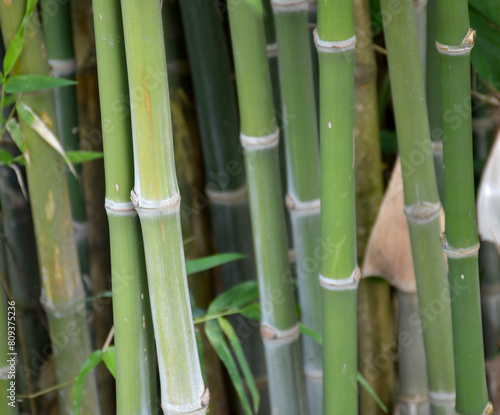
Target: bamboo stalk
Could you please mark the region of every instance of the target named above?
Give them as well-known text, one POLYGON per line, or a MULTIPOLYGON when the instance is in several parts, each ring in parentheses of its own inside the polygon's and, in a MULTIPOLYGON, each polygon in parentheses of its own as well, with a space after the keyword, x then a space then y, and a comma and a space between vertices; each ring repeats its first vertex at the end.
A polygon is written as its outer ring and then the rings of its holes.
MULTIPOLYGON (((0 271, 1 275, 0 282, 0 355, 3 356, 3 361, 0 367, 0 389, 3 391, 0 395, 0 408, 2 408, 2 414, 7 415, 15 415, 19 414, 18 405, 15 398, 16 394, 16 382, 14 377, 14 385, 11 384, 12 379, 10 373, 13 366, 8 359, 13 357, 15 366, 16 356, 10 356, 11 350, 9 350, 8 319, 8 307, 11 306, 8 302, 5 290, 3 285, 6 281, 7 262, 7 258, 4 240, 3 237, 0 241, 0 271), (14 395, 14 401, 10 398, 14 395), (11 394, 12 388, 14 392, 11 394)), ((0 232, 3 233, 3 211, 0 215, 0 232)))
MULTIPOLYGON (((232 80, 231 63, 222 23, 211 3, 201 0, 186 0, 180 2, 183 23, 194 89, 207 184, 205 191, 209 205, 216 246, 219 252, 240 252, 248 256, 244 259, 221 266, 222 289, 226 290, 241 282, 255 278, 255 266, 251 236, 250 219, 243 156, 238 139, 238 120, 236 96, 232 80)), ((254 376, 261 381, 258 384, 261 397, 260 414, 268 413, 267 383, 266 378, 265 360, 260 335, 255 329, 250 335, 240 339, 254 376)))
POLYGON ((455 1, 437 0, 437 37, 436 46, 440 55, 442 107, 444 139, 443 157, 445 170, 444 183, 446 221, 446 231, 443 245, 448 258, 450 288, 461 292, 460 296, 451 304, 452 316, 456 390, 457 388, 456 411, 460 414, 479 414, 488 413, 488 397, 486 385, 479 290, 478 257, 479 243, 476 222, 472 146, 472 136, 470 98, 470 51, 474 42, 475 32, 469 28, 468 7, 465 1, 455 1), (463 106, 459 127, 445 115, 458 106, 463 106))
POLYGON ((156 385, 156 364, 151 314, 142 238, 139 219, 136 211, 130 201, 130 191, 133 186, 133 162, 132 135, 129 110, 124 108, 120 114, 112 108, 114 104, 122 101, 128 89, 126 70, 126 62, 119 0, 94 0, 93 5, 100 94, 100 101, 103 132, 104 157, 106 172, 106 207, 110 229, 114 322, 114 336, 116 368, 117 414, 155 414, 157 406, 156 385))
POLYGON ((241 127, 240 141, 243 145, 249 192, 251 217, 262 313, 261 331, 265 349, 271 401, 271 413, 302 414, 306 412, 305 406, 304 385, 299 343, 299 333, 290 278, 291 274, 287 251, 285 215, 279 178, 278 150, 279 132, 274 114, 270 72, 267 60, 262 3, 246 0, 235 6, 229 3, 229 18, 236 75, 241 127))
MULTIPOLYGON (((27 167, 28 185, 31 203, 42 283, 42 302, 48 318, 58 383, 63 383, 73 379, 90 353, 90 338, 86 318, 84 298, 85 294, 79 271, 77 253, 71 221, 71 214, 65 177, 61 157, 26 123, 22 122, 21 126, 30 154, 31 162, 27 167)), ((49 75, 49 68, 43 52, 44 48, 37 16, 34 12, 30 26, 30 37, 25 41, 24 48, 15 69, 16 73, 49 75)), ((57 132, 55 109, 52 92, 43 91, 38 93, 24 96, 23 101, 42 117, 46 125, 57 132)), ((8 5, 3 2, 0 6, 0 21, 4 42, 8 44, 19 26, 25 10, 26 2, 17 2, 8 5)), ((89 374, 86 379, 80 414, 100 414, 94 376, 89 374)), ((71 385, 58 389, 60 414, 71 414, 71 385)))
POLYGON ((356 248, 354 162, 353 130, 354 126, 354 56, 355 38, 352 2, 347 1, 335 2, 318 2, 318 24, 315 39, 319 57, 320 85, 320 110, 319 114, 321 155, 321 239, 334 245, 333 253, 322 257, 320 272, 320 283, 323 289, 323 367, 324 373, 323 414, 357 414, 358 402, 356 377, 357 371, 357 289, 360 273, 357 265, 356 248))
MULTIPOLYGON (((283 119, 287 121, 283 126, 284 130, 287 174, 287 205, 290 217, 296 258, 298 289, 302 323, 321 334, 322 328, 322 315, 321 291, 318 283, 319 263, 314 254, 320 234, 320 200, 318 135, 312 69, 308 25, 308 0, 297 3, 297 1, 272 1, 278 46, 278 55, 283 119), (315 264, 311 268, 310 260, 315 260, 315 264)), ((322 413, 322 347, 310 337, 302 337, 302 345, 309 413, 322 413)))
MULTIPOLYGON (((76 64, 73 43, 70 2, 58 4, 55 10, 53 0, 45 0, 41 2, 42 25, 48 59, 52 77, 75 80, 76 72, 76 64)), ((75 151, 79 149, 78 117, 76 90, 76 86, 69 86, 62 88, 55 88, 54 93, 59 139, 66 151, 75 151)), ((72 213, 74 230, 80 264, 80 271, 83 277, 87 276, 89 271, 88 260, 88 249, 87 240, 88 226, 83 195, 79 180, 66 168, 66 177, 72 213)), ((81 165, 76 167, 79 176, 81 172, 81 165)))
MULTIPOLYGON (((355 113, 354 117, 356 212, 356 234, 358 263, 363 263, 368 240, 382 199, 383 192, 382 167, 377 106, 377 70, 372 38, 369 1, 364 0, 354 0, 354 20, 357 43, 355 49, 355 113)), ((380 355, 389 355, 393 340, 393 322, 390 285, 378 279, 367 278, 360 282, 358 289, 358 369, 391 413, 394 405, 395 369, 393 364, 378 368, 376 378, 372 377, 372 362, 380 355)), ((359 411, 363 414, 383 415, 383 411, 369 393, 364 389, 359 390, 359 411)))
POLYGON ((436 33, 437 27, 436 4, 437 0, 427 0, 427 20, 426 31, 427 35, 426 54, 426 68, 424 72, 425 76, 426 99, 431 137, 432 142, 431 147, 434 161, 438 190, 440 199, 444 204, 444 189, 443 150, 442 140, 443 138, 442 124, 441 87, 441 83, 439 67, 439 55, 435 47, 436 33))
POLYGON ((425 352, 422 336, 422 327, 420 319, 415 319, 419 311, 417 294, 398 291, 398 305, 399 309, 398 324, 398 372, 400 381, 399 396, 399 410, 400 415, 427 415, 431 413, 429 400, 425 352))
POLYGON ((175 171, 164 41, 161 16, 160 2, 152 0, 139 3, 129 0, 121 0, 131 104, 135 177, 132 199, 140 218, 143 237, 154 328, 158 357, 162 407, 165 414, 180 412, 205 414, 209 399, 208 390, 204 385, 198 356, 188 292, 180 220, 180 200, 175 171))
POLYGON ((439 215, 441 209, 436 182, 430 142, 430 133, 424 98, 424 87, 420 65, 415 23, 411 1, 406 0, 395 6, 387 1, 383 0, 382 7, 390 76, 403 176, 405 208, 410 234, 420 310, 422 317, 423 332, 426 355, 430 398, 433 412, 453 414, 455 397, 450 307, 450 295, 454 298, 462 293, 450 292, 446 276, 446 265, 441 249, 439 215))

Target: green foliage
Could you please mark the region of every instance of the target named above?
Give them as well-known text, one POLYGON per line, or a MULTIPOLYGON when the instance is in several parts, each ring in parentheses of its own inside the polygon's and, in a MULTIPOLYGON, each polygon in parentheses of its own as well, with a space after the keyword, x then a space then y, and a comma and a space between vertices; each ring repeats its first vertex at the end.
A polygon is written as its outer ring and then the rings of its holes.
POLYGON ((388 409, 364 377, 358 372, 357 375, 357 380, 360 384, 373 398, 376 402, 379 407, 386 413, 388 413, 388 409))
POLYGON ((241 254, 237 253, 221 253, 205 257, 186 261, 186 271, 188 275, 194 274, 237 260, 245 258, 245 256, 241 254))
POLYGON ((73 85, 77 84, 77 82, 72 80, 62 78, 58 78, 36 75, 18 75, 9 77, 8 78, 5 84, 6 92, 10 94, 14 94, 26 92, 32 92, 40 90, 49 89, 73 85))
POLYGON ((85 381, 85 377, 103 360, 104 353, 100 350, 96 350, 87 358, 75 380, 72 390, 72 405, 73 415, 79 415, 85 381))
POLYGON ((106 366, 112 375, 116 378, 115 359, 115 348, 114 346, 110 346, 104 351, 103 356, 103 360, 106 366))

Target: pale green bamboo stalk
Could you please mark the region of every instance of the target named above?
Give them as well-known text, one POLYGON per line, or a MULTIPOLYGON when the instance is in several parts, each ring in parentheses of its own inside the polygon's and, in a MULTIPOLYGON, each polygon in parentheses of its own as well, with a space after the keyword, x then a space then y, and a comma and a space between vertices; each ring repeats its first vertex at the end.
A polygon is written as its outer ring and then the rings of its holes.
POLYGON ((401 157, 404 188, 405 212, 408 220, 419 303, 422 319, 424 342, 426 350, 429 392, 433 413, 440 414, 453 414, 455 397, 450 306, 450 297, 460 296, 461 292, 450 293, 446 276, 446 265, 441 249, 439 215, 441 208, 437 188, 430 142, 430 134, 425 101, 424 85, 420 65, 416 29, 411 0, 405 0, 396 7, 387 0, 382 0, 382 7, 390 76, 399 147, 401 157))
POLYGON ((114 103, 122 101, 128 89, 124 41, 119 0, 94 0, 93 4, 96 47, 100 93, 101 116, 103 129, 104 158, 106 171, 106 208, 109 222, 111 251, 114 322, 114 336, 116 372, 116 391, 117 415, 140 415, 156 414, 157 405, 156 382, 156 361, 150 305, 146 274, 146 269, 139 218, 130 200, 130 192, 133 186, 133 157, 130 112, 125 108, 121 114, 113 110, 114 103))
POLYGON ((335 246, 332 254, 323 255, 320 271, 320 283, 323 289, 323 368, 324 374, 323 397, 323 414, 340 414, 353 415, 358 413, 358 399, 356 378, 357 370, 357 289, 360 273, 357 265, 355 211, 354 162, 353 130, 354 126, 354 48, 356 42, 352 2, 347 1, 318 2, 318 24, 315 39, 319 57, 320 85, 320 110, 319 114, 321 159, 321 239, 335 246))
MULTIPOLYGON (((291 225, 296 257, 296 267, 302 323, 319 333, 322 331, 321 300, 321 291, 318 283, 319 269, 319 258, 315 257, 320 233, 320 200, 318 135, 308 26, 308 0, 299 2, 291 1, 272 1, 278 46, 278 57, 282 108, 285 145, 287 175, 287 205, 291 221, 291 225)), ((302 337, 302 344, 309 413, 322 413, 322 355, 321 346, 310 337, 302 337)))
POLYGON ((139 3, 132 0, 122 0, 122 10, 131 106, 135 178, 132 199, 140 218, 144 242, 145 254, 161 385, 161 396, 162 408, 165 414, 182 413, 205 414, 208 405, 209 395, 203 381, 197 349, 188 292, 180 220, 180 199, 175 171, 166 63, 160 4, 157 0, 149 0, 139 3))
MULTIPOLYGON (((91 351, 90 338, 85 309, 85 294, 79 271, 77 254, 65 176, 61 157, 25 122, 21 122, 21 127, 30 155, 31 162, 27 166, 28 185, 31 203, 42 283, 42 302, 48 318, 57 379, 57 383, 66 383, 75 377, 91 351)), ((49 75, 49 68, 46 59, 36 11, 32 16, 24 48, 13 73, 49 75)), ((25 12, 26 2, 21 1, 9 4, 0 3, 0 22, 4 41, 7 46, 20 25, 25 12)), ((23 97, 23 102, 30 106, 36 114, 43 115, 43 120, 48 127, 57 132, 55 109, 52 91, 42 91, 35 94, 28 94, 23 97)), ((90 374, 86 379, 80 414, 99 414, 97 390, 94 375, 90 374)), ((72 414, 71 385, 58 389, 60 414, 72 414)))
POLYGON ((398 398, 400 415, 430 415, 430 410, 425 353, 422 335, 422 327, 420 319, 415 319, 419 311, 417 294, 398 291, 398 373, 400 381, 399 396, 398 398))
MULTIPOLYGON (((70 2, 60 2, 55 9, 53 0, 40 1, 43 20, 42 24, 48 60, 52 76, 72 80, 76 79, 76 64, 73 43, 70 2)), ((75 151, 79 149, 78 117, 76 87, 72 85, 61 88, 55 88, 54 93, 59 139, 66 151, 75 151)), ((75 177, 69 170, 65 169, 75 233, 80 264, 80 269, 82 276, 87 276, 89 271, 88 258, 88 246, 87 242, 88 226, 85 209, 85 204, 79 178, 75 177)), ((82 166, 78 164, 76 172, 80 175, 82 166)))
POLYGON ((264 342, 271 401, 271 412, 281 414, 302 414, 306 413, 304 383, 299 341, 299 329, 296 316, 287 249, 285 217, 279 174, 278 150, 279 132, 273 110, 273 100, 269 64, 267 60, 262 3, 249 0, 235 3, 229 2, 229 16, 240 113, 241 133, 240 138, 244 151, 249 193, 251 217, 262 313, 261 332, 264 342))
POLYGON ((475 33, 469 26, 468 5, 467 1, 455 0, 437 0, 437 35, 436 45, 440 56, 442 110, 444 135, 443 142, 445 211, 446 215, 446 230, 443 245, 448 258, 450 286, 452 290, 458 290, 461 294, 451 305, 452 316, 456 390, 456 410, 458 414, 475 415, 491 413, 486 384, 480 303, 478 261, 479 242, 476 223, 472 144, 470 73, 470 51, 474 45, 475 33), (445 115, 458 107, 462 108, 459 126, 445 115))
POLYGON ((419 55, 421 70, 424 77, 424 84, 426 83, 425 80, 426 67, 427 43, 427 0, 413 0, 413 15, 414 15, 417 33, 418 46, 419 50, 419 55))

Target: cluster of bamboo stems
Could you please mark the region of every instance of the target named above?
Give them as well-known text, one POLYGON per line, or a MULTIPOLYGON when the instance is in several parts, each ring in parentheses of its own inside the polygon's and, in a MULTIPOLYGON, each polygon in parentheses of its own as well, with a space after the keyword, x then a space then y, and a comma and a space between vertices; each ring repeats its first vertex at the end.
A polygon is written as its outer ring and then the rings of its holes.
MULTIPOLYGON (((401 414, 492 414, 486 380, 482 330, 470 106, 465 109, 459 126, 445 115, 471 98, 470 54, 475 39, 464 0, 380 1, 399 155, 384 199, 377 107, 377 79, 368 1, 250 0, 228 0, 220 7, 205 0, 158 1, 92 0, 105 171, 105 207, 109 225, 114 335, 117 414, 172 414, 227 414, 223 382, 213 351, 193 323, 193 314, 209 306, 214 284, 210 275, 187 280, 185 237, 196 219, 182 215, 194 202, 191 165, 186 160, 194 142, 182 139, 188 123, 179 102, 187 99, 187 75, 177 48, 185 41, 197 112, 206 188, 215 245, 220 252, 242 252, 247 258, 221 266, 219 292, 256 278, 260 305, 259 322, 230 317, 244 347, 233 348, 246 377, 250 371, 263 398, 258 414, 379 414, 384 406, 401 414), (391 354, 392 337, 397 338, 398 382, 395 373, 394 357, 372 377, 371 362, 391 354), (391 284, 396 290, 397 325, 392 323, 391 284), (237 330, 242 322, 253 329, 244 335, 237 330), (445 232, 440 231, 444 202, 445 232), (227 15, 230 41, 223 25, 227 15), (369 386, 357 391, 360 379, 369 386)), ((62 158, 19 112, 33 226, 14 171, 0 167, 0 200, 2 211, 0 247, 0 352, 5 354, 6 298, 15 298, 23 312, 23 331, 36 331, 38 289, 27 291, 19 281, 40 273, 41 301, 48 322, 61 414, 74 414, 75 400, 68 382, 74 382, 93 347, 86 309, 88 261, 85 204, 78 177, 65 168, 62 158), (20 268, 14 257, 32 246, 36 242, 37 255, 20 268)), ((41 1, 42 24, 32 0, 0 3, 0 26, 7 49, 31 6, 23 48, 11 75, 28 74, 75 79, 75 62, 69 2, 58 6, 55 12, 49 0, 41 1)), ((79 148, 76 89, 74 85, 22 94, 16 102, 39 116, 46 129, 59 137, 66 152, 79 148)), ((79 414, 101 414, 95 377, 87 374, 79 414)), ((37 350, 47 343, 43 333, 23 343, 24 349, 37 350)), ((27 376, 23 391, 31 397, 38 375, 27 376)), ((496 355, 497 338, 486 344, 487 358, 496 355)), ((210 250, 207 231, 197 243, 210 250)), ((491 337, 498 337, 499 328, 491 323, 491 337)), ((0 384, 7 387, 4 374, 0 363, 0 384)), ((34 402, 22 409, 37 414, 34 402)), ((29 352, 21 355, 29 372, 29 352)))

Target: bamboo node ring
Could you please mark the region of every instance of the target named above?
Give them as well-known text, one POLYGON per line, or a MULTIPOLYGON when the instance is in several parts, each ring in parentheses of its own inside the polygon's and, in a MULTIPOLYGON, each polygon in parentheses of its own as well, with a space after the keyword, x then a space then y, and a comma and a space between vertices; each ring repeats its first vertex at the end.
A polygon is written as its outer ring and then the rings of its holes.
POLYGON ((50 66, 54 76, 67 74, 71 74, 76 72, 77 67, 75 59, 48 59, 49 66, 50 66))
POLYGON ((472 256, 477 255, 480 247, 480 243, 479 242, 471 247, 457 248, 452 247, 448 245, 445 234, 441 234, 441 241, 443 250, 449 258, 464 258, 472 256))
POLYGON ((323 379, 323 371, 321 370, 311 370, 305 369, 304 372, 305 377, 309 380, 314 381, 322 381, 323 379))
POLYGON ((438 52, 442 54, 449 55, 453 55, 457 56, 469 54, 474 45, 476 34, 475 30, 469 28, 469 29, 461 44, 457 45, 448 45, 441 43, 437 41, 435 42, 438 52))
POLYGON ((265 343, 271 345, 282 345, 289 344, 295 341, 299 338, 300 330, 299 323, 286 330, 280 330, 269 325, 264 323, 262 324, 260 329, 262 338, 265 343))
POLYGON ((204 189, 207 196, 211 203, 230 206, 240 204, 248 200, 248 193, 246 184, 235 190, 221 191, 207 188, 208 186, 204 189))
POLYGON ((274 9, 284 11, 295 11, 300 10, 307 9, 309 4, 309 0, 271 0, 271 3, 274 9))
POLYGON ((441 206, 440 202, 433 204, 426 202, 420 202, 413 205, 404 207, 404 212, 408 219, 415 223, 421 224, 425 224, 430 222, 434 220, 439 217, 441 210, 441 206))
POLYGON ((267 44, 266 46, 266 50, 268 58, 277 57, 278 53, 278 45, 275 41, 275 43, 267 44))
POLYGON ((245 149, 252 150, 265 149, 274 147, 278 144, 279 140, 279 130, 278 128, 273 132, 265 136, 248 136, 240 132, 240 141, 242 145, 245 149))
POLYGON ((137 214, 134 206, 132 202, 116 202, 106 198, 104 207, 108 213, 112 212, 116 214, 123 215, 131 215, 133 216, 137 214))
POLYGON ((429 395, 427 394, 423 394, 425 395, 409 396, 405 395, 401 395, 398 397, 398 401, 406 403, 418 403, 427 401, 429 399, 429 395))
POLYGON ((346 51, 351 50, 355 48, 356 40, 356 35, 344 40, 336 41, 327 41, 320 38, 316 28, 314 31, 314 39, 317 51, 327 53, 337 53, 346 51))
POLYGON ((319 282, 322 287, 328 290, 333 291, 337 291, 352 290, 357 289, 359 281, 361 277, 361 273, 360 269, 357 265, 353 272, 349 277, 342 279, 336 279, 328 278, 320 274, 319 277, 319 282))
POLYGON ((308 201, 301 201, 296 198, 291 194, 287 193, 285 198, 285 202, 287 207, 290 211, 291 214, 319 214, 320 210, 320 199, 316 199, 308 201))
POLYGON ((429 393, 430 401, 434 403, 448 404, 455 405, 456 395, 454 392, 437 392, 429 391, 429 393))
POLYGON ((161 211, 165 213, 179 211, 181 202, 181 197, 179 193, 177 193, 170 197, 166 199, 158 200, 147 200, 140 198, 135 189, 132 189, 130 198, 137 211, 143 211, 147 210, 154 211, 161 211))

